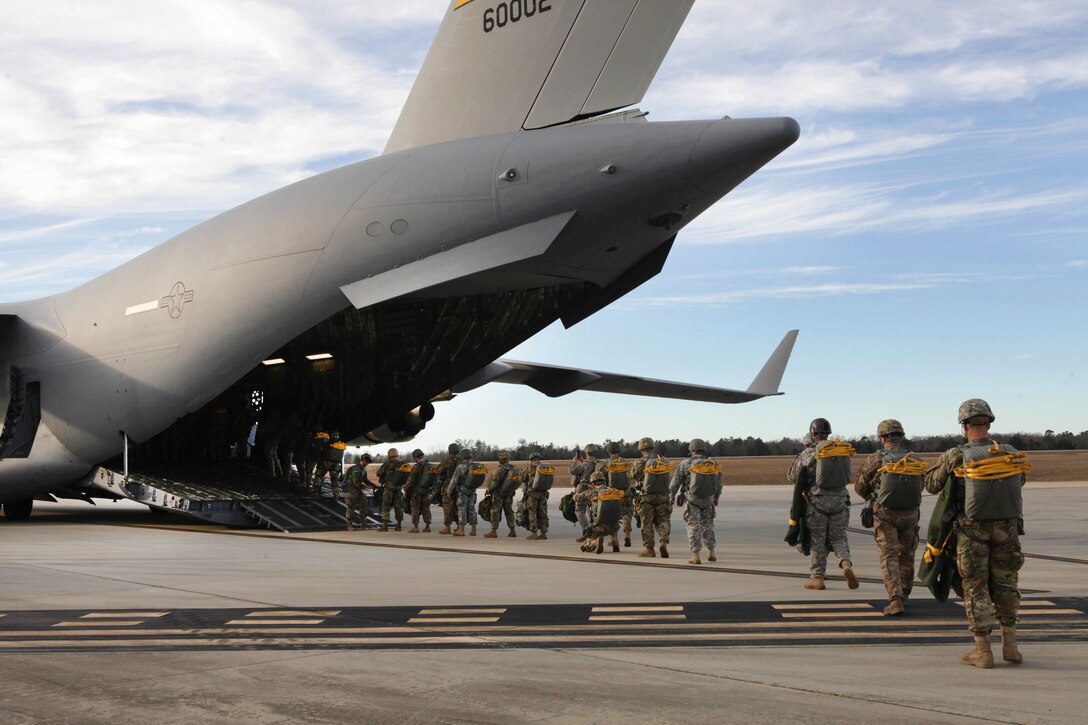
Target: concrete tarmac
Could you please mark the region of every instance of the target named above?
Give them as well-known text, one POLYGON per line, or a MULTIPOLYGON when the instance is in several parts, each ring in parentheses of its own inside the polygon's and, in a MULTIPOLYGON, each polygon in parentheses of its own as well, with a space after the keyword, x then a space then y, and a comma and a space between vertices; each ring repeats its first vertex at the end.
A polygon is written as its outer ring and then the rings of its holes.
MULTIPOLYGON (((689 566, 682 519, 674 513, 670 559, 639 559, 640 536, 618 553, 586 554, 572 541, 578 532, 558 512, 559 491, 553 493, 548 541, 501 536, 496 539, 369 531, 292 534, 204 526, 128 503, 38 505, 29 523, 0 523, 0 722, 603 722, 954 722, 1079 723, 1088 644, 1088 483, 1037 484, 1026 487, 1021 649, 1027 661, 983 671, 958 663, 971 641, 960 605, 935 602, 919 584, 906 617, 883 618, 884 593, 871 534, 851 531, 852 558, 863 583, 856 591, 834 577, 823 592, 804 590, 808 560, 782 542, 790 492, 786 487, 726 488, 717 516, 718 563, 689 566)), ((934 500, 928 496, 923 505, 923 530, 934 500)))

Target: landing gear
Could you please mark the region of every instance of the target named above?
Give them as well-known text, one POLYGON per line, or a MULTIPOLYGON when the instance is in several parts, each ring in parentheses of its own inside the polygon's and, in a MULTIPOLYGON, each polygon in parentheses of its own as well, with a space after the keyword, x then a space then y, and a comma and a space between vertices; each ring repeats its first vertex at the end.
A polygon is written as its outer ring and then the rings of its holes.
POLYGON ((31 497, 24 500, 4 502, 3 505, 4 514, 7 519, 13 521, 24 521, 29 519, 31 515, 34 501, 31 497))

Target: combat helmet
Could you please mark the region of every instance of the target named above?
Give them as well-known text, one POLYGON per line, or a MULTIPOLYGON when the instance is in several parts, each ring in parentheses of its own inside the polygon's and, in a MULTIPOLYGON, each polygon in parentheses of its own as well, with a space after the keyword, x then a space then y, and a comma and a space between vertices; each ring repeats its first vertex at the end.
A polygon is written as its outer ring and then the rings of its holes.
POLYGON ((597 471, 591 475, 590 480, 591 483, 596 484, 605 483, 607 479, 603 471, 597 471))
POLYGON ((541 458, 541 454, 536 451, 532 451, 529 456, 529 460, 540 460, 541 458))
POLYGON ((448 451, 449 455, 457 455, 460 451, 460 446, 456 443, 450 443, 448 446, 448 451))
POLYGON ((472 459, 473 455, 473 451, 467 448, 460 451, 460 458, 463 460, 468 460, 472 459))
POLYGON ((509 453, 504 450, 500 450, 497 454, 498 461, 509 460, 509 453))
POLYGON ((707 452, 708 448, 707 444, 704 440, 700 439, 692 439, 689 444, 689 452, 707 452))
POLYGON ((368 453, 364 452, 359 458, 359 462, 365 464, 369 464, 373 462, 373 457, 368 453))
POLYGON ((621 452, 621 448, 618 442, 612 441, 607 444, 606 450, 610 454, 619 453, 621 452))
POLYGON ((599 448, 595 444, 589 443, 584 448, 584 452, 588 455, 597 455, 599 452, 599 448))
POLYGON ((387 453, 387 457, 391 459, 399 456, 399 451, 395 448, 390 448, 387 453))
POLYGON ((878 437, 889 436, 894 434, 905 435, 905 433, 902 425, 898 420, 892 419, 885 419, 878 424, 877 429, 877 433, 878 437))
POLYGON ((418 448, 413 450, 412 455, 413 458, 420 457, 424 457, 425 455, 423 451, 418 448))
POLYGON ((985 400, 975 398, 964 401, 959 407, 958 416, 960 424, 966 423, 975 418, 986 418, 988 422, 992 423, 996 419, 989 405, 985 400))
POLYGON ((655 446, 653 439, 649 437, 644 437, 639 440, 638 447, 639 451, 653 450, 655 446))
POLYGON ((817 418, 811 421, 809 431, 813 436, 820 435, 830 435, 832 431, 830 422, 825 418, 817 418))

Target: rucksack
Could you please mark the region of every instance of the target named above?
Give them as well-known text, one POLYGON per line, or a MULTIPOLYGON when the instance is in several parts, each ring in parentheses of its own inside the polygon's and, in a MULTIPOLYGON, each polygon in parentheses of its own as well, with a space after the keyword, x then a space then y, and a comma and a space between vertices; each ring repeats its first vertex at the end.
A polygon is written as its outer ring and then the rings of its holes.
POLYGON ((664 460, 654 460, 647 464, 644 470, 644 477, 642 489, 644 494, 661 494, 668 493, 669 487, 669 481, 672 465, 664 460))
POLYGON ((853 446, 840 440, 824 440, 816 443, 816 485, 823 490, 830 490, 843 489, 848 485, 851 475, 851 468, 850 459, 855 453, 853 446))
POLYGON ((479 488, 483 483, 487 474, 487 470, 485 466, 481 465, 474 465, 469 468, 468 474, 465 479, 464 488, 468 490, 474 490, 479 488))
POLYGON ((717 486, 721 471, 720 465, 708 458, 692 465, 689 467, 690 479, 688 490, 690 496, 706 499, 714 497, 717 492, 717 486))
POLYGON ((492 503, 492 494, 486 494, 482 499, 478 505, 477 509, 480 517, 485 520, 490 520, 492 503))
POLYGON ((921 505, 921 494, 924 482, 923 475, 926 469, 926 464, 909 452, 894 448, 879 451, 883 464, 878 470, 880 474, 880 482, 875 501, 888 509, 915 509, 921 505))
POLYGON ((630 465, 628 462, 621 460, 608 461, 605 466, 605 470, 609 487, 626 492, 630 487, 630 481, 629 477, 630 465))
POLYGON ((573 523, 577 523, 577 515, 573 498, 574 498, 574 492, 572 491, 563 496, 560 500, 559 507, 561 513, 565 519, 573 523))
POLYGON ((534 479, 532 485, 532 490, 536 492, 542 492, 550 490, 553 484, 556 470, 554 467, 541 465, 537 467, 534 479))
POLYGON ((965 493, 965 516, 970 519, 987 520, 1016 519, 1022 517, 1022 495, 1023 475, 1032 469, 1025 454, 1008 445, 1003 445, 994 441, 993 447, 965 445, 961 447, 964 459, 964 467, 955 469, 953 474, 964 479, 965 493))

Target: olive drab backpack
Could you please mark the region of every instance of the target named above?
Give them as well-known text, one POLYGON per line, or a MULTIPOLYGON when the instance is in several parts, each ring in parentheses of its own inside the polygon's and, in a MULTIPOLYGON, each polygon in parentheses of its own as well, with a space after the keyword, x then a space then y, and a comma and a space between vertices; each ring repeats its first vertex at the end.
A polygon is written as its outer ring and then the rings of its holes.
POLYGON ((625 491, 630 488, 630 465, 627 461, 619 460, 611 460, 605 466, 605 472, 607 476, 607 482, 610 488, 625 491))
POLYGON ((626 496, 624 491, 612 488, 608 488, 597 495, 596 520, 597 524, 608 526, 618 523, 620 519, 622 503, 626 496))
POLYGON ((513 496, 520 484, 521 480, 520 474, 518 470, 512 466, 507 469, 507 473, 500 486, 499 491, 503 497, 513 496))
POLYGON ((473 464, 469 467, 468 474, 465 480, 464 487, 469 490, 474 490, 479 488, 483 483, 487 475, 487 468, 481 464, 473 464))
POLYGON ((1032 470, 1025 454, 1008 445, 1003 445, 995 441, 992 447, 968 444, 960 447, 964 458, 964 467, 955 469, 954 474, 964 479, 965 493, 965 514, 969 519, 988 520, 1017 519, 1022 516, 1022 489, 1024 474, 1032 470))
POLYGON ((440 468, 439 464, 428 464, 420 477, 418 485, 420 490, 427 491, 431 490, 436 485, 440 468))
POLYGON ((877 470, 880 475, 875 502, 889 509, 915 509, 920 506, 923 486, 923 476, 927 465, 912 453, 898 448, 880 450, 879 454, 883 465, 877 470))
POLYGON ((721 472, 721 466, 712 460, 704 459, 690 466, 689 470, 690 476, 688 491, 690 496, 707 499, 714 497, 717 492, 717 486, 721 472))
POLYGON ((556 470, 553 466, 541 465, 537 467, 534 478, 532 482, 531 490, 535 492, 544 492, 550 490, 553 484, 556 470))
POLYGON ((644 469, 644 476, 642 488, 642 492, 646 494, 667 494, 669 490, 669 486, 672 464, 662 459, 658 459, 648 462, 644 469))
POLYGON ((402 486, 407 480, 413 468, 413 463, 404 463, 397 466, 391 474, 389 480, 392 486, 398 487, 402 486))
POLYGON ((491 516, 491 511, 493 503, 493 498, 492 494, 486 494, 478 504, 477 511, 480 518, 485 520, 489 520, 491 516))
POLYGON ((816 485, 823 490, 834 490, 846 488, 851 477, 851 466, 850 459, 855 453, 853 446, 840 440, 824 440, 816 443, 816 485))
POLYGON ((575 505, 573 500, 574 492, 569 492, 561 498, 559 506, 561 513, 565 519, 573 523, 577 521, 577 515, 575 505))

